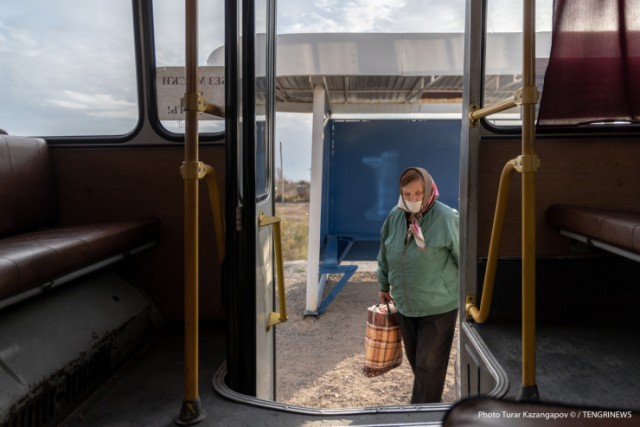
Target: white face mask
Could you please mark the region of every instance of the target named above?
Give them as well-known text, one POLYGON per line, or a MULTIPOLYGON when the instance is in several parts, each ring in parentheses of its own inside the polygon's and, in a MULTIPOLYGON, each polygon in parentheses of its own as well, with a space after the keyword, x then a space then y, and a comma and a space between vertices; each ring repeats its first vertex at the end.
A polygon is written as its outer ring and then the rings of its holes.
POLYGON ((413 213, 417 213, 421 211, 422 209, 422 200, 413 202, 403 199, 405 204, 409 210, 409 211, 413 213))

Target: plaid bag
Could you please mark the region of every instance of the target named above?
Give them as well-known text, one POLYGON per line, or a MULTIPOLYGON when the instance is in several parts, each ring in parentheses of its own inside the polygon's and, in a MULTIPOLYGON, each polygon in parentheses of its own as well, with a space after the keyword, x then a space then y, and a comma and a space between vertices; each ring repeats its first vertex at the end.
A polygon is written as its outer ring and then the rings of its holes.
POLYGON ((383 305, 379 304, 374 305, 368 308, 368 315, 365 339, 365 362, 363 370, 365 376, 370 377, 377 376, 401 365, 403 357, 402 343, 398 317, 399 315, 392 303, 383 305))

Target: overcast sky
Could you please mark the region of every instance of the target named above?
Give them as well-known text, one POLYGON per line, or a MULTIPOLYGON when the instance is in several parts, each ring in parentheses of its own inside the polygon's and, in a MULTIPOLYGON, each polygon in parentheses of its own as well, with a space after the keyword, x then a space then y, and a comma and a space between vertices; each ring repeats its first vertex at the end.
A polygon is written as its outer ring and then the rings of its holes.
MULTIPOLYGON (((304 33, 355 32, 462 32, 464 27, 464 0, 312 0, 308 1, 292 0, 278 0, 278 13, 277 18, 278 34, 304 33)), ((279 150, 281 143, 283 154, 283 169, 286 177, 293 180, 309 180, 311 163, 311 114, 278 113, 276 121, 277 167, 281 167, 279 150)))
POLYGON ((464 19, 464 0, 312 0, 308 1, 290 0, 278 0, 278 29, 280 33, 337 32, 458 32, 463 31, 464 19))
MULTIPOLYGON (((19 118, 15 111, 28 111, 32 114, 27 123, 48 123, 46 129, 54 129, 62 119, 73 117, 75 125, 87 122, 82 117, 101 115, 104 126, 111 126, 109 120, 116 122, 118 114, 127 113, 122 105, 135 109, 135 82, 135 76, 121 69, 130 69, 133 51, 125 64, 121 55, 111 55, 108 50, 118 35, 105 26, 110 18, 122 20, 113 6, 130 4, 124 0, 102 0, 87 2, 80 0, 59 0, 47 7, 43 16, 50 22, 57 22, 56 27, 37 23, 43 17, 32 12, 39 7, 33 0, 0 0, 0 54, 9 61, 0 64, 0 99, 0 125, 18 134, 34 131, 28 127, 15 128, 19 118), (101 44, 99 49, 83 49, 93 44, 76 43, 78 34, 71 33, 61 39, 69 42, 55 44, 52 40, 61 40, 60 34, 73 31, 74 25, 65 25, 65 21, 79 15, 86 16, 97 4, 100 10, 95 19, 84 21, 87 26, 80 31, 87 37, 95 37, 101 44), (29 75, 30 71, 39 72, 43 63, 56 67, 45 80, 39 74, 29 75), (55 113, 42 107, 53 104, 68 107, 55 113), (73 90, 68 89, 66 80, 75 79, 73 90), (20 68, 12 68, 7 65, 21 63, 20 68), (73 58, 83 58, 89 61, 74 61, 73 58), (96 69, 88 71, 87 63, 96 69), (51 93, 45 96, 47 88, 51 93)), ((460 32, 464 30, 465 0, 278 0, 278 33, 371 32, 460 32)), ((309 115, 293 115, 278 113, 276 143, 282 142, 285 158, 284 173, 293 180, 308 179, 310 164, 311 119, 309 115)), ((162 46, 157 55, 158 66, 173 65, 183 57, 183 30, 167 19, 181 15, 183 3, 176 0, 157 0, 153 6, 164 13, 157 15, 157 44, 162 46)), ((521 2, 513 0, 489 0, 490 17, 488 31, 519 31, 521 24, 521 2)), ((223 43, 221 28, 222 17, 221 8, 214 3, 199 0, 201 12, 214 9, 205 20, 214 24, 203 26, 200 36, 207 42, 202 44, 201 64, 205 62, 209 52, 223 43)), ((537 0, 537 13, 550 23, 552 0, 537 0)), ((549 30, 539 25, 538 30, 549 30)), ((130 6, 124 11, 130 15, 130 6)), ((131 41, 123 40, 125 44, 131 45, 131 41)))
MULTIPOLYGON (((338 32, 380 32, 403 33, 438 32, 464 32, 465 0, 278 0, 278 30, 279 34, 338 32)), ((284 175, 292 180, 309 179, 310 167, 311 116, 307 114, 278 113, 276 127, 276 143, 283 143, 284 175)), ((522 2, 514 0, 490 0, 488 4, 489 16, 487 26, 488 32, 511 32, 522 31, 522 2)), ((538 31, 550 31, 552 0, 536 0, 536 14, 539 18, 536 26, 538 31)), ((276 154, 277 165, 280 166, 279 153, 276 154)))
MULTIPOLYGON (((283 33, 338 32, 460 32, 464 31, 465 0, 278 0, 278 32, 283 33)), ((519 31, 521 27, 522 2, 515 0, 489 0, 488 7, 490 12, 487 27, 489 31, 519 31)), ((536 15, 540 18, 537 24, 538 30, 548 31, 552 7, 552 0, 536 0, 536 15)))

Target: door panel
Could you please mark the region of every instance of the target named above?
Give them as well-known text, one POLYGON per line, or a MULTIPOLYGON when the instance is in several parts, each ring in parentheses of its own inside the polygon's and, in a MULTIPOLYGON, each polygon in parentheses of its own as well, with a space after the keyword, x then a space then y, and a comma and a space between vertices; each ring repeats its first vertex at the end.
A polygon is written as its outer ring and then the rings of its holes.
MULTIPOLYGON (((254 99, 256 122, 254 133, 255 137, 255 212, 256 223, 261 213, 268 216, 274 216, 274 205, 272 183, 274 157, 273 152, 274 125, 273 83, 275 79, 275 53, 274 49, 275 31, 275 4, 269 0, 254 0, 255 18, 255 50, 254 59, 255 74, 254 99)), ((265 399, 275 399, 275 328, 268 328, 269 315, 274 309, 275 298, 274 293, 275 283, 274 278, 273 227, 257 227, 256 234, 256 355, 257 376, 256 381, 257 397, 265 399)))
POLYGON ((271 0, 227 0, 227 24, 235 27, 234 36, 227 38, 227 66, 226 85, 227 121, 226 125, 229 148, 227 155, 228 170, 237 170, 238 174, 227 174, 228 191, 227 206, 227 218, 234 218, 227 231, 228 255, 225 277, 229 325, 228 380, 230 387, 239 392, 265 399, 275 399, 275 329, 267 327, 268 319, 275 306, 274 299, 273 232, 272 227, 259 227, 259 214, 274 215, 273 186, 273 163, 275 51, 275 3, 271 0))

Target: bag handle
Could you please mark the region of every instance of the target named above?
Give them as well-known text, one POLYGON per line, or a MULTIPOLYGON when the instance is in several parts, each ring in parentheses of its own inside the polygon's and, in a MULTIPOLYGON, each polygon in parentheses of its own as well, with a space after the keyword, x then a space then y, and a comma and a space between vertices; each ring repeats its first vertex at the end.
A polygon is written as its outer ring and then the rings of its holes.
MULTIPOLYGON (((390 304, 389 302, 385 302, 387 303, 383 303, 387 306, 387 313, 391 313, 390 304)), ((379 307, 380 304, 383 304, 379 302, 379 303, 376 304, 376 307, 379 307)), ((392 297, 391 302, 394 302, 394 301, 392 297)), ((395 303, 394 303, 394 307, 395 307, 395 303)))

